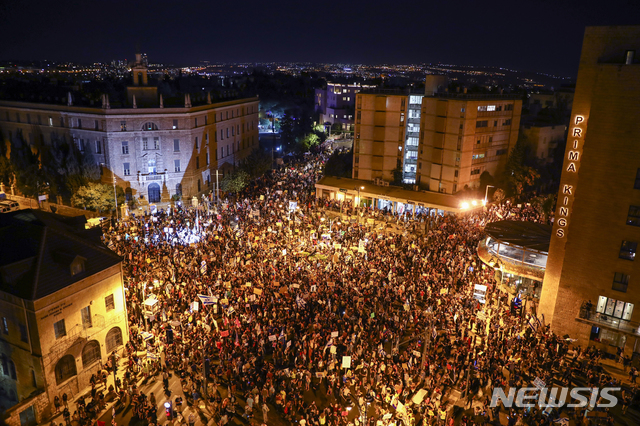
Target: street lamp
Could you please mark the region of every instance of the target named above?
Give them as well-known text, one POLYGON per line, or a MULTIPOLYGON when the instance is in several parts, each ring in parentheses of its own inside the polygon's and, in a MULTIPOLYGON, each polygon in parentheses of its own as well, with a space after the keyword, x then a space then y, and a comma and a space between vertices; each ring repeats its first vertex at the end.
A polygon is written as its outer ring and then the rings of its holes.
POLYGON ((485 195, 484 200, 484 205, 488 204, 487 203, 488 191, 489 187, 494 187, 495 189, 495 186, 490 185, 486 185, 485 195))

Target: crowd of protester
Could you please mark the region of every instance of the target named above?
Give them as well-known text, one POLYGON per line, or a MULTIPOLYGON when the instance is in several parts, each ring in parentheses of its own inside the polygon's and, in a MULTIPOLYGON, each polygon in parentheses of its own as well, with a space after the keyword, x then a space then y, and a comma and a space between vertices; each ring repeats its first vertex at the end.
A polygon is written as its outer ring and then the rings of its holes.
MULTIPOLYGON (((174 208, 121 220, 105 234, 105 243, 124 258, 123 263, 131 338, 122 354, 127 360, 126 374, 117 388, 122 403, 133 403, 135 415, 151 424, 163 424, 166 419, 156 417, 158 396, 146 395, 135 385, 141 376, 160 375, 167 386, 170 375, 179 376, 188 405, 204 398, 217 424, 223 425, 243 419, 259 424, 342 425, 481 425, 499 417, 500 407, 490 408, 491 389, 522 387, 537 377, 548 383, 573 383, 586 379, 591 386, 614 384, 616 380, 599 371, 599 350, 573 348, 570 341, 556 335, 530 314, 512 315, 509 295, 496 284, 493 270, 482 263, 475 253, 485 224, 493 220, 540 220, 532 208, 504 204, 461 216, 360 209, 315 197, 314 183, 321 177, 325 155, 305 158, 255 180, 238 196, 194 208, 174 208), (419 232, 388 232, 381 222, 430 223, 419 232), (375 223, 328 220, 326 211, 332 209, 373 219, 375 223), (487 286, 484 304, 474 297, 474 284, 487 286), (474 407, 473 415, 452 406, 458 396, 464 408, 474 407)), ((502 409, 510 424, 549 424, 560 417, 583 418, 585 409, 502 409)), ((170 396, 179 413, 183 404, 170 396)))

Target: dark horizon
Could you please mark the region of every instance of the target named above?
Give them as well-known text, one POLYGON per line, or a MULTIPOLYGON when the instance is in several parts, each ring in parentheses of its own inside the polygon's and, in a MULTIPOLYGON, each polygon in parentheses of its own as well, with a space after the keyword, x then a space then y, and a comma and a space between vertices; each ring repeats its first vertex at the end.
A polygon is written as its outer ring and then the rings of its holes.
POLYGON ((559 5, 551 0, 533 0, 526 5, 499 0, 488 5, 468 0, 430 4, 397 3, 390 9, 386 3, 357 0, 348 4, 329 1, 320 6, 283 1, 277 3, 251 2, 217 4, 194 2, 179 4, 162 0, 146 5, 113 0, 105 7, 100 3, 77 4, 68 0, 38 0, 2 4, 0 8, 0 36, 5 42, 0 50, 0 61, 43 60, 84 63, 107 62, 116 59, 133 59, 137 46, 147 54, 151 63, 195 65, 202 61, 214 63, 245 63, 294 62, 361 64, 447 64, 501 68, 575 78, 585 26, 639 24, 640 10, 632 1, 616 0, 605 2, 568 0, 559 5))

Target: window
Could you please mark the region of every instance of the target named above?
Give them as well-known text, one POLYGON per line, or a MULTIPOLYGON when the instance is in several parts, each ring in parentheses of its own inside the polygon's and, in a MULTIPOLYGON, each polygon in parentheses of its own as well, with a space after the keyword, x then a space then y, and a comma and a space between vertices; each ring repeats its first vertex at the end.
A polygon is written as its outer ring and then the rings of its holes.
POLYGON ((144 137, 146 138, 142 138, 142 146, 143 150, 147 150, 148 148, 148 138, 144 137))
POLYGON ((82 128, 82 122, 80 118, 78 118, 78 126, 77 126, 78 128, 82 128))
POLYGON ((494 105, 489 105, 486 107, 486 111, 494 111, 496 110, 496 106, 494 105))
POLYGON ((454 177, 456 177, 456 179, 459 175, 459 170, 455 169, 457 170, 454 170, 454 177))
POLYGON ((78 143, 78 147, 80 152, 84 152, 84 148, 85 142, 84 144, 84 139, 80 139, 78 143))
POLYGON ((48 118, 49 122, 49 126, 52 127, 53 125, 53 119, 50 115, 48 118))
POLYGON ((96 152, 97 154, 101 154, 101 145, 100 141, 96 140, 95 142, 96 152))
POLYGON ((484 120, 482 121, 477 121, 476 124, 476 128, 479 128, 488 127, 488 120, 484 120))
POLYGON ((199 178, 197 181, 197 188, 198 192, 201 192, 201 181, 199 178))
POLYGON ((195 137, 195 148, 196 150, 199 149, 199 144, 198 137, 195 137))
POLYGON ((58 362, 55 367, 55 372, 56 382, 58 385, 77 374, 75 359, 73 355, 68 354, 61 358, 58 362))
POLYGON ((81 309, 81 313, 83 328, 88 328, 92 327, 92 323, 91 316, 90 306, 87 306, 81 309))
POLYGON ((151 174, 155 175, 156 173, 156 160, 154 159, 149 159, 148 162, 148 173, 151 174))
POLYGON ((66 336, 66 331, 64 319, 55 322, 54 325, 54 330, 56 339, 62 338, 62 337, 66 336))
POLYGON ((637 172, 634 185, 634 189, 640 189, 640 167, 637 171, 637 172))
POLYGON ((198 127, 198 119, 196 116, 194 120, 195 120, 195 127, 198 127))
POLYGON ((154 149, 156 150, 160 149, 159 137, 154 137, 154 149))
POLYGON ((208 124, 208 116, 205 116, 204 119, 205 126, 206 125, 208 124))
POLYGON ((27 123, 30 124, 31 124, 31 119, 30 114, 28 114, 26 115, 27 119, 27 123))
POLYGON ((114 296, 113 294, 112 294, 105 297, 105 307, 107 312, 108 312, 115 309, 114 296))
POLYGON ((407 151, 406 155, 406 159, 417 159, 418 155, 417 151, 407 151))
POLYGON ((121 121, 120 124, 121 127, 121 131, 126 131, 127 129, 126 125, 126 121, 121 121))
POLYGON ((171 127, 175 130, 176 129, 178 129, 178 120, 174 119, 173 122, 173 126, 171 127))
POLYGON ((478 106, 478 111, 482 111, 483 112, 487 111, 487 106, 478 106))
POLYGON ((637 247, 637 242, 626 241, 622 241, 622 244, 620 249, 619 258, 633 261, 635 259, 635 255, 637 247))
POLYGON ((99 125, 98 120, 94 120, 94 130, 99 130, 99 125))
POLYGON ((503 124, 504 126, 508 126, 511 125, 511 119, 505 119, 504 123, 503 124))
POLYGON ((176 160, 174 160, 174 164, 175 172, 180 172, 181 170, 180 164, 180 160, 178 159, 176 160))
POLYGON ((494 120, 494 122, 493 126, 496 127, 498 126, 498 121, 496 120, 494 120))
POLYGON ((4 334, 9 334, 8 322, 6 317, 3 317, 2 320, 2 330, 4 334))
POLYGON ((158 130, 158 126, 154 123, 152 122, 148 122, 144 124, 142 128, 143 131, 147 131, 158 130))
POLYGON ((220 150, 220 158, 224 158, 224 147, 221 147, 220 150))
POLYGON ((129 154, 128 143, 128 141, 123 141, 122 144, 122 154, 129 154))
POLYGON ((180 150, 180 143, 179 139, 174 139, 174 152, 179 152, 180 150))
POLYGON ((616 272, 615 274, 614 272, 614 277, 612 289, 618 291, 622 292, 626 292, 627 290, 629 280, 630 276, 622 273, 616 272))
POLYGON ((207 150, 206 155, 206 165, 209 165, 210 161, 209 153, 207 150))
POLYGON ((130 174, 130 163, 126 162, 124 163, 123 164, 123 175, 125 176, 129 176, 130 174))
POLYGON ((60 127, 64 127, 64 118, 62 117, 60 117, 60 127))
POLYGON ((506 110, 504 111, 509 111, 513 110, 513 106, 515 105, 512 104, 507 104, 504 109, 506 110))
POLYGON ((500 149, 496 151, 496 156, 498 156, 503 155, 507 153, 507 149, 500 149))
POLYGON ((474 160, 477 159, 481 159, 485 157, 485 156, 484 152, 483 154, 476 154, 472 156, 473 161, 474 160))
POLYGON ((20 335, 22 343, 23 342, 28 342, 28 336, 27 329, 26 325, 20 324, 19 325, 20 335))
POLYGON ((633 312, 634 304, 601 296, 598 298, 598 303, 596 308, 596 312, 607 315, 615 317, 626 321, 630 320, 633 312))
POLYGON ((627 225, 638 226, 640 226, 640 206, 636 206, 630 205, 627 220, 627 225))
POLYGON ((470 175, 479 175, 480 173, 480 169, 478 168, 476 169, 472 169, 470 173, 470 175))
POLYGON ((230 152, 229 145, 226 146, 227 150, 226 148, 227 154, 228 157, 230 154, 230 152))
POLYGON ((83 368, 87 368, 92 364, 101 359, 100 346, 99 342, 96 340, 91 340, 85 345, 82 351, 82 358, 83 368))
POLYGON ((222 128, 220 131, 220 140, 224 140, 224 136, 222 128))

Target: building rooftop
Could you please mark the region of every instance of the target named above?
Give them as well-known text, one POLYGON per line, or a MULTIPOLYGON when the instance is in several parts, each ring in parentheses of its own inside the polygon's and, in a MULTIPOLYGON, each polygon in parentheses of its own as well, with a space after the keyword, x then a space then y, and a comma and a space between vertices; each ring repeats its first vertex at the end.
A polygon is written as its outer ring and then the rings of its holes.
POLYGON ((92 230, 85 230, 86 219, 82 216, 78 217, 66 217, 38 210, 27 209, 13 212, 0 214, 0 240, 4 242, 0 247, 0 290, 27 300, 37 300, 52 294, 72 284, 121 262, 121 258, 101 243, 99 236, 92 230))
POLYGON ((486 225, 484 231, 491 237, 497 240, 521 247, 548 253, 552 230, 552 226, 526 221, 504 221, 493 222, 486 225))
MULTIPOLYGON (((469 208, 464 209, 460 206, 463 200, 459 196, 435 192, 423 191, 413 191, 394 186, 377 186, 372 181, 326 176, 316 183, 316 187, 321 186, 326 186, 338 189, 343 189, 351 193, 358 192, 357 188, 364 187, 360 192, 363 197, 373 197, 387 200, 413 204, 418 204, 423 207, 432 208, 458 213, 471 210, 469 208)), ((479 203, 478 208, 483 207, 479 203)))

